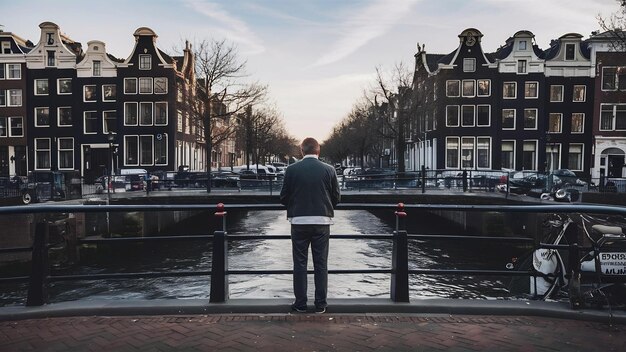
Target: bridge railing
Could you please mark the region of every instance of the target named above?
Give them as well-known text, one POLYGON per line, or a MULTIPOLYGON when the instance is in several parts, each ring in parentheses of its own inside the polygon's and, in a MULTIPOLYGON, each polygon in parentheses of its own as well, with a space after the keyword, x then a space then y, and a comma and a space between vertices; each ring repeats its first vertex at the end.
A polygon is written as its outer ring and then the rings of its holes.
MULTIPOLYGON (((43 220, 37 223, 32 246, 0 249, 0 254, 23 252, 32 252, 32 268, 30 276, 0 277, 0 283, 28 282, 28 296, 25 304, 31 307, 48 303, 48 285, 56 281, 97 280, 128 278, 134 279, 143 278, 197 276, 211 276, 210 303, 225 302, 229 297, 229 275, 272 274, 292 274, 292 269, 274 270, 230 270, 228 264, 228 242, 233 240, 290 239, 290 235, 228 235, 226 219, 228 210, 284 210, 284 206, 272 204, 258 204, 254 205, 232 204, 226 207, 222 204, 212 205, 143 205, 139 206, 119 205, 80 205, 74 206, 50 205, 0 208, 0 215, 48 213, 89 213, 143 211, 209 210, 222 220, 221 228, 213 233, 204 235, 103 238, 77 240, 75 244, 120 244, 132 242, 193 241, 212 241, 212 265, 210 270, 97 274, 81 275, 54 275, 50 273, 49 244, 50 222, 43 220)), ((516 242, 534 245, 534 248, 554 248, 553 244, 540 243, 536 238, 518 237, 431 235, 408 234, 405 226, 407 211, 446 211, 536 213, 594 213, 626 216, 626 208, 620 207, 584 205, 510 205, 405 205, 401 203, 396 205, 388 204, 338 204, 337 210, 372 210, 393 212, 396 219, 395 231, 390 234, 366 234, 330 235, 331 239, 350 239, 359 240, 372 239, 392 241, 391 267, 386 269, 330 269, 329 274, 391 274, 390 299, 395 302, 409 302, 409 279, 411 274, 436 275, 480 275, 541 277, 550 278, 553 274, 545 274, 535 270, 532 265, 528 270, 517 271, 509 270, 476 270, 409 268, 408 242, 414 240, 446 240, 516 242)), ((573 256, 579 247, 569 245, 573 256)))

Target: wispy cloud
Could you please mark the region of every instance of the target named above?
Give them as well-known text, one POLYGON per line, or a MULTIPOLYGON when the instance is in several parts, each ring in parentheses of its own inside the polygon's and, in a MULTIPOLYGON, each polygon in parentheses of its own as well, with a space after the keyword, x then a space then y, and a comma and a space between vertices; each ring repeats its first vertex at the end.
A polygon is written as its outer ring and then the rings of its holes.
POLYGON ((396 25, 398 21, 408 14, 412 6, 421 0, 376 0, 349 18, 340 26, 346 29, 334 43, 329 51, 315 62, 312 66, 320 66, 332 63, 341 60, 354 52, 372 40, 381 36, 386 33, 396 25))
POLYGON ((232 15, 219 4, 214 2, 203 0, 184 0, 184 5, 214 21, 213 30, 217 33, 219 33, 229 40, 241 44, 244 50, 249 54, 256 54, 264 52, 265 48, 260 39, 249 27, 245 22, 232 15))

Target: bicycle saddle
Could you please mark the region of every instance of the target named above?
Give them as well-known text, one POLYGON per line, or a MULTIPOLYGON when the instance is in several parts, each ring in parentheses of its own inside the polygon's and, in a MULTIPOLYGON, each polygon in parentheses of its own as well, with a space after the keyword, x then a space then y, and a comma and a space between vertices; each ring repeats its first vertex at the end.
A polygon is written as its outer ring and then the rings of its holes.
POLYGON ((624 236, 623 231, 621 227, 614 226, 598 225, 593 225, 592 228, 593 229, 605 235, 624 236))

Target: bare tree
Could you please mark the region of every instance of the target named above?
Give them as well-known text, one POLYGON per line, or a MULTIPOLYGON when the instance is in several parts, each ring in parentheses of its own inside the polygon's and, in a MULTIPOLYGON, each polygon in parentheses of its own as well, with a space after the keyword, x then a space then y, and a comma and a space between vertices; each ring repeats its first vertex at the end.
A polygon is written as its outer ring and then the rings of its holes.
MULTIPOLYGON (((242 81, 247 77, 245 60, 241 60, 235 46, 223 40, 203 40, 194 44, 195 71, 199 93, 190 96, 201 101, 189 105, 196 107, 194 116, 202 132, 201 135, 205 143, 206 151, 206 170, 210 175, 211 163, 211 157, 213 146, 233 136, 237 125, 230 119, 242 112, 246 107, 261 102, 265 97, 267 88, 257 82, 247 84, 242 81), (215 128, 219 122, 220 128, 215 128)), ((211 190, 210 182, 207 182, 207 193, 211 190)))
POLYGON ((619 3, 619 9, 608 17, 604 17, 598 14, 597 18, 602 31, 611 39, 611 46, 616 51, 622 51, 626 49, 626 0, 614 0, 619 3))

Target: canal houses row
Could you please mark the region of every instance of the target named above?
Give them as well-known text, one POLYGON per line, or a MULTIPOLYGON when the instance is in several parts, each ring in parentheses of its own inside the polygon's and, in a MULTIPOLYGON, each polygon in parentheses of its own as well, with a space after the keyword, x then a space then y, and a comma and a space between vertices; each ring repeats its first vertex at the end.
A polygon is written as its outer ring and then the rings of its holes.
MULTIPOLYGON (((193 97, 204 92, 196 84, 194 67, 195 63, 190 43, 186 43, 182 56, 171 57, 157 47, 155 32, 145 26, 134 31, 135 45, 127 59, 119 59, 106 52, 106 44, 97 40, 89 41, 85 52, 82 45, 62 33, 57 25, 51 22, 40 23, 41 34, 37 44, 30 43, 9 32, 0 32, 1 53, 0 62, 0 176, 25 175, 31 170, 58 170, 73 176, 81 175, 89 182, 101 175, 124 168, 140 168, 150 171, 161 170, 176 171, 180 165, 187 165, 190 170, 204 170, 206 161, 201 124, 196 121, 187 107, 190 101, 199 102, 193 97)), ((234 150, 213 152, 217 155, 226 155, 233 161, 234 150)))
POLYGON ((587 177, 626 177, 623 157, 626 150, 626 114, 620 115, 625 99, 626 81, 620 89, 618 81, 620 75, 626 75, 626 61, 623 52, 611 50, 600 34, 585 40, 577 33, 569 33, 552 42, 548 49, 542 51, 534 42, 534 34, 528 31, 519 31, 494 53, 486 53, 481 46, 483 33, 471 27, 460 34, 458 48, 447 55, 430 54, 418 43, 413 84, 413 97, 417 114, 412 117, 407 138, 407 153, 408 169, 419 169, 422 165, 430 169, 458 169, 481 170, 493 169, 528 170, 544 172, 565 168, 587 177))

